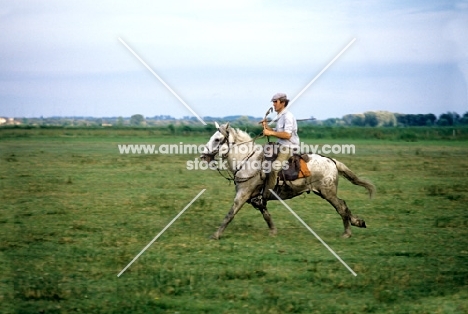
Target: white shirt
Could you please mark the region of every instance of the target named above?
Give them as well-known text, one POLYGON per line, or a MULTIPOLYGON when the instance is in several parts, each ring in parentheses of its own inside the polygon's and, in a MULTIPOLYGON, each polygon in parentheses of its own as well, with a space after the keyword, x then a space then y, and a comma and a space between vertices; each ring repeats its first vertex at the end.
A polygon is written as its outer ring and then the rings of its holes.
POLYGON ((292 135, 291 136, 290 139, 278 139, 278 144, 285 146, 295 149, 299 148, 300 143, 299 142, 299 138, 297 132, 297 122, 295 118, 292 113, 285 108, 284 110, 280 112, 275 120, 277 120, 277 124, 274 130, 277 132, 286 132, 292 135))

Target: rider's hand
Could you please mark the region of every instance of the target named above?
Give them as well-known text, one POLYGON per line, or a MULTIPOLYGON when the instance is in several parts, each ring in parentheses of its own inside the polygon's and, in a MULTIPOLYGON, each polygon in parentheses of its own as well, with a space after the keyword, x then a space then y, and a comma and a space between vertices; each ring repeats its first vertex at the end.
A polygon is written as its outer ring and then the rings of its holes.
POLYGON ((274 134, 274 131, 270 129, 266 128, 264 128, 263 133, 263 135, 268 136, 270 136, 274 134))

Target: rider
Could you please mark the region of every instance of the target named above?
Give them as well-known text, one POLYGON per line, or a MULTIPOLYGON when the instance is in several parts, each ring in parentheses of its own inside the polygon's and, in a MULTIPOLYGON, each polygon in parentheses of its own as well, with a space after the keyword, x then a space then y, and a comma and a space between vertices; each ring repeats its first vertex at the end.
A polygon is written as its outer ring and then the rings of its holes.
POLYGON ((299 150, 299 138, 297 132, 297 121, 291 112, 286 109, 289 102, 285 93, 276 93, 271 100, 273 103, 274 110, 277 112, 277 116, 274 121, 276 121, 276 127, 273 129, 268 126, 266 120, 262 121, 263 127, 264 128, 263 133, 266 136, 272 136, 278 138, 278 151, 277 149, 278 154, 275 161, 270 166, 271 171, 267 175, 263 192, 262 201, 263 205, 265 205, 270 196, 270 189, 274 189, 277 180, 278 174, 284 164, 295 151, 299 150))

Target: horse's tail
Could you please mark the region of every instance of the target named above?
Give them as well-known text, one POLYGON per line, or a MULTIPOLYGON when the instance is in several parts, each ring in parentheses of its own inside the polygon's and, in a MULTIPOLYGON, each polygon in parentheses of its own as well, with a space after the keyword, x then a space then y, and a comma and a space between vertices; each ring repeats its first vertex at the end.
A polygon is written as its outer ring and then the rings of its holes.
POLYGON ((374 194, 375 190, 375 186, 370 182, 366 180, 360 178, 356 175, 344 164, 335 159, 333 159, 336 165, 340 175, 344 177, 349 181, 355 185, 358 185, 363 187, 368 191, 370 199, 371 198, 372 198, 374 194))

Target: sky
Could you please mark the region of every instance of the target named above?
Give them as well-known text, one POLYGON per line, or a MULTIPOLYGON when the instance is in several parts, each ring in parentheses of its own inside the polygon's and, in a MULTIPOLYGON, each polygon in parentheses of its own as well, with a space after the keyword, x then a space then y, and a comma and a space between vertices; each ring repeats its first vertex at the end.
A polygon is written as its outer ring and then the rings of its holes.
POLYGON ((232 115, 245 115, 262 117, 271 105, 270 100, 273 94, 284 91, 291 100, 300 95, 289 108, 298 119, 313 117, 324 119, 373 110, 383 110, 406 114, 456 112, 463 115, 468 109, 468 1, 388 1, 368 0, 346 1, 268 1, 252 0, 222 1, 207 0, 161 1, 64 1, 60 0, 12 1, 0 0, 0 117, 42 117, 61 116, 128 117, 136 113, 148 117, 168 115, 178 118, 193 115, 125 46, 124 42, 199 116, 222 117, 232 115), (308 88, 304 89, 354 38, 355 40, 308 88))

